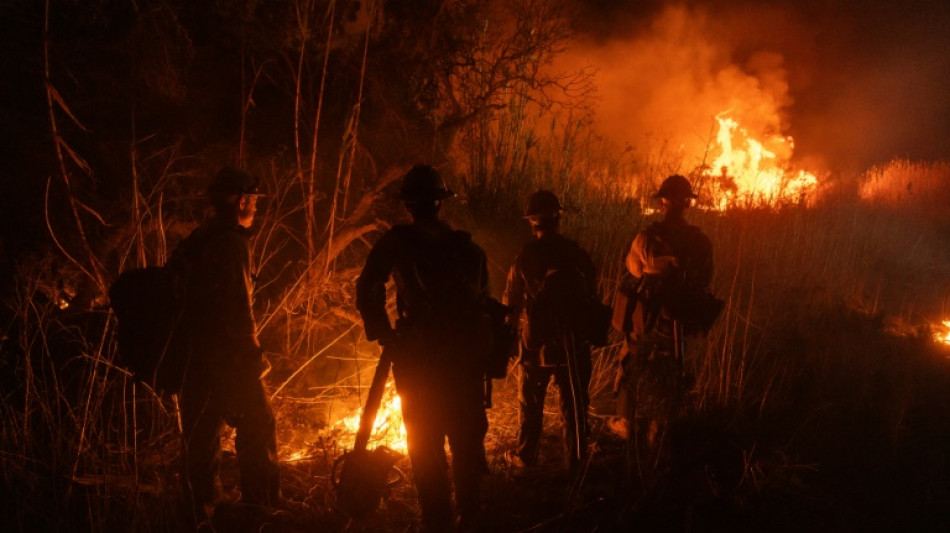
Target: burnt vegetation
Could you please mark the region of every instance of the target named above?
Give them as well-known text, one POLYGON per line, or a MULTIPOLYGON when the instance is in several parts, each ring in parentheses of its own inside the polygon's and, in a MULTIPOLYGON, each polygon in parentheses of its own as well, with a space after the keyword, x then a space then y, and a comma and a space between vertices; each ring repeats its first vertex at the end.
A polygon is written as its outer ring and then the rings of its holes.
MULTIPOLYGON (((277 411, 284 494, 303 503, 301 510, 267 519, 279 530, 412 531, 417 506, 410 482, 396 483, 376 516, 354 523, 334 509, 330 477, 333 462, 344 450, 333 424, 361 404, 379 352, 364 339, 353 301, 354 280, 377 233, 404 217, 392 187, 411 165, 424 160, 441 167, 460 197, 446 207, 453 224, 470 231, 488 253, 495 292, 527 232, 520 219, 523 199, 538 186, 558 191, 569 205, 565 231, 588 247, 601 269, 601 290, 607 299, 622 279, 622 258, 634 234, 648 220, 638 197, 671 172, 686 173, 703 188, 702 162, 665 153, 632 155, 615 151, 591 130, 592 79, 588 71, 558 72, 550 64, 570 40, 569 11, 555 2, 246 0, 230 2, 74 0, 14 1, 2 5, 0 148, 8 175, 3 180, 0 392, 0 505, 5 526, 20 530, 179 530, 179 433, 175 401, 135 381, 115 357, 115 326, 104 295, 118 273, 131 267, 160 264, 205 214, 201 191, 222 164, 239 164, 263 178, 268 194, 253 245, 258 277, 255 302, 263 342, 274 370, 265 378, 277 411)), ((716 291, 729 305, 709 335, 689 345, 690 408, 663 436, 657 457, 627 457, 623 444, 603 423, 613 412, 613 381, 619 343, 595 352, 592 411, 594 452, 581 478, 560 471, 559 429, 549 416, 540 468, 514 473, 500 457, 514 443, 517 413, 514 379, 497 381, 487 444, 492 472, 486 484, 486 521, 496 531, 942 530, 950 520, 950 348, 933 340, 933 329, 950 309, 950 222, 945 209, 950 180, 946 164, 896 163, 861 176, 833 176, 821 201, 725 211, 695 210, 690 219, 708 233, 716 250, 716 291)), ((215 517, 222 530, 256 530, 260 524, 236 507, 215 517)), ((221 474, 226 487, 235 485, 235 457, 227 453, 221 474)))

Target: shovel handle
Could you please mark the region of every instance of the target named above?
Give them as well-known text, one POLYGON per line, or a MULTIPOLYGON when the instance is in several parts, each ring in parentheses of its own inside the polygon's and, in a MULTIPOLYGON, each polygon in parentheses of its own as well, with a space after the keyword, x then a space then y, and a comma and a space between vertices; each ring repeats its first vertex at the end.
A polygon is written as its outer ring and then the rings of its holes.
POLYGON ((365 450, 372 432, 377 413, 379 409, 392 362, 388 347, 384 348, 376 368, 365 405, 361 415, 359 428, 354 443, 354 451, 361 451, 365 450))

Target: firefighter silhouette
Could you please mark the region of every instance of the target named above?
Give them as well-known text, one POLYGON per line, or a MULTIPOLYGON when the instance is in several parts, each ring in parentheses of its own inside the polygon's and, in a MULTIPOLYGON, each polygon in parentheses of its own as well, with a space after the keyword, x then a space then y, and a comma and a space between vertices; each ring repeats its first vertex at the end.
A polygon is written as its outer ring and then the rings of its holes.
POLYGON ((685 338, 690 331, 681 321, 673 319, 669 310, 677 306, 688 308, 702 304, 692 300, 681 301, 681 294, 702 294, 711 282, 713 271, 712 245, 699 228, 688 224, 684 215, 696 196, 686 177, 673 175, 664 180, 654 197, 659 200, 663 218, 637 234, 626 257, 626 266, 634 281, 636 303, 630 331, 626 330, 617 381, 618 416, 608 422, 613 431, 628 440, 631 462, 639 464, 638 472, 643 473, 645 464, 655 464, 668 424, 682 411, 689 380, 684 364, 685 338))
POLYGON ((563 429, 564 465, 573 470, 586 457, 588 428, 587 414, 589 402, 588 388, 591 376, 591 359, 590 346, 584 330, 584 311, 588 303, 596 300, 596 271, 589 254, 574 241, 563 236, 559 230, 562 207, 556 195, 548 190, 539 190, 530 196, 524 216, 530 224, 535 239, 524 246, 509 271, 503 302, 510 307, 510 321, 522 325, 519 364, 519 430, 516 448, 505 455, 508 462, 518 468, 537 464, 546 389, 552 378, 558 389, 563 429))
POLYGON ((454 230, 438 217, 443 201, 453 196, 436 170, 429 166, 419 165, 412 168, 403 179, 400 196, 412 218, 412 224, 393 226, 373 245, 357 284, 357 304, 368 340, 377 340, 390 357, 397 390, 401 397, 414 483, 418 492, 425 531, 439 532, 470 529, 479 519, 481 478, 487 469, 484 440, 488 425, 485 410, 485 362, 490 345, 489 323, 483 309, 489 295, 486 256, 466 232, 454 230), (391 278, 395 281, 397 320, 394 328, 386 312, 386 282, 391 278), (453 509, 445 447, 446 437, 451 448, 456 510, 453 509))
POLYGON ((222 497, 218 473, 221 455, 221 428, 225 422, 237 429, 235 442, 241 476, 241 503, 271 507, 281 504, 277 455, 275 418, 261 379, 269 367, 263 357, 251 303, 252 283, 249 237, 259 194, 256 179, 242 171, 225 166, 212 180, 208 193, 216 214, 186 238, 175 253, 187 254, 188 272, 182 322, 182 336, 187 344, 180 404, 185 466, 184 486, 192 505, 188 512, 198 526, 210 519, 214 504, 222 497))

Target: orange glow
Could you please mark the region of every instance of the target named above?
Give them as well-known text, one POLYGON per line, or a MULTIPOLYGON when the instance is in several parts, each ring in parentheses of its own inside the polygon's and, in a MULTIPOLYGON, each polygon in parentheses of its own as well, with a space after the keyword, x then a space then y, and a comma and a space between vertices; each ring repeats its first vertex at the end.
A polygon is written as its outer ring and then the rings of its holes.
MULTIPOLYGON (((296 429, 285 439, 279 439, 282 444, 279 452, 280 460, 284 462, 306 461, 323 455, 329 451, 340 453, 353 448, 359 427, 362 408, 358 407, 350 410, 346 414, 322 429, 307 432, 306 427, 296 429)), ((386 446, 395 451, 407 454, 406 432, 401 411, 401 400, 395 389, 393 381, 389 381, 386 385, 370 439, 367 448, 371 450, 380 446, 386 446)), ((225 449, 234 451, 233 430, 223 442, 225 449)))
POLYGON ((701 185, 701 203, 719 211, 732 207, 773 207, 785 204, 806 202, 816 190, 818 182, 814 174, 801 170, 796 173, 789 169, 789 162, 794 146, 793 140, 790 136, 773 135, 757 140, 734 119, 722 113, 717 118, 719 126, 714 153, 718 152, 718 156, 704 173, 705 183, 701 185))
POLYGON ((291 462, 309 459, 310 457, 308 450, 298 450, 293 452, 287 457, 283 460, 287 462, 291 462))
MULTIPOLYGON (((395 389, 393 381, 389 381, 386 386, 380 407, 376 417, 369 447, 373 448, 383 445, 403 454, 407 453, 406 432, 402 417, 401 406, 401 400, 395 389)), ((352 448, 359 428, 361 411, 360 407, 332 425, 330 431, 335 433, 339 432, 338 444, 345 448, 352 448)))
POLYGON ((950 345, 950 320, 943 320, 941 325, 936 327, 933 334, 935 342, 950 345))
POLYGON ((950 181, 950 162, 945 161, 931 162, 920 162, 903 159, 896 159, 887 163, 873 167, 867 171, 859 191, 861 199, 866 202, 893 208, 904 206, 913 207, 916 211, 932 212, 941 214, 945 213, 947 192, 950 181))
MULTIPOLYGON (((314 434, 307 435, 305 431, 300 430, 294 431, 292 438, 280 451, 281 461, 290 462, 309 460, 325 452, 327 446, 340 452, 354 447, 357 432, 358 432, 362 408, 357 407, 325 428, 318 431, 314 434)), ((401 400, 395 389, 393 381, 389 381, 386 385, 370 439, 367 448, 372 449, 383 445, 403 454, 407 454, 406 432, 401 413, 401 400)), ((233 450, 233 438, 225 440, 225 446, 233 450)))

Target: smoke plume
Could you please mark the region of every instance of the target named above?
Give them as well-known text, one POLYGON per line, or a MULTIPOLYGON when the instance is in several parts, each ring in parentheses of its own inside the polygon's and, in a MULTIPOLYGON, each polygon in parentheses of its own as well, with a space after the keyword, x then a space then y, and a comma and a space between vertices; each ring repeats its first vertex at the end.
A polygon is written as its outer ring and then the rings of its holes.
POLYGON ((685 168, 701 162, 720 113, 726 112, 753 136, 790 135, 796 140, 794 162, 799 166, 858 169, 897 157, 924 159, 950 159, 950 53, 950 8, 933 0, 900 3, 884 1, 833 3, 808 0, 774 3, 698 1, 676 6, 594 0, 580 2, 575 44, 563 59, 563 67, 593 66, 597 70, 598 104, 596 121, 604 137, 649 155, 661 151, 681 157, 685 168))
POLYGON ((655 154, 659 150, 684 165, 684 170, 702 163, 708 147, 715 143, 719 116, 727 116, 735 120, 753 136, 772 136, 786 132, 788 125, 786 112, 792 102, 783 56, 776 51, 760 50, 750 54, 742 65, 736 63, 728 42, 719 37, 723 30, 707 13, 682 7, 673 7, 664 10, 634 36, 613 38, 602 42, 581 42, 563 57, 564 67, 573 69, 588 63, 596 69, 597 100, 596 123, 601 134, 618 144, 631 147, 638 152, 655 154))

